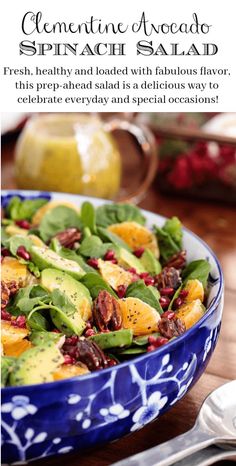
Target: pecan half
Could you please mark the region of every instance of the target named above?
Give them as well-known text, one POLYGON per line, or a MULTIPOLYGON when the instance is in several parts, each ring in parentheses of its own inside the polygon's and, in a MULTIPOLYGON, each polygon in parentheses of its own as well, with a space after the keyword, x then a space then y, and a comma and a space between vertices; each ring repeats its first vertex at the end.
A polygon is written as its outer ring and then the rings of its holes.
POLYGON ((184 333, 186 329, 184 322, 182 322, 179 318, 169 319, 165 317, 166 318, 161 318, 158 325, 161 335, 169 339, 176 337, 184 333))
POLYGON ((176 269, 182 269, 185 267, 186 263, 186 252, 187 251, 183 250, 173 255, 168 261, 165 265, 167 267, 173 267, 176 269))
POLYGON ((68 228, 65 230, 56 234, 54 237, 55 238, 59 241, 61 245, 67 248, 73 249, 75 245, 75 243, 79 242, 81 238, 81 233, 77 228, 71 227, 73 228, 68 228))
POLYGON ((98 296, 94 302, 92 311, 94 322, 96 326, 101 332, 109 330, 117 330, 121 328, 122 322, 122 316, 120 307, 118 301, 111 295, 105 290, 99 292, 98 296))
POLYGON ((13 281, 7 282, 1 281, 1 309, 5 309, 9 301, 11 296, 15 295, 19 289, 19 285, 15 282, 17 281, 11 280, 13 281))
POLYGON ((173 267, 164 267, 162 271, 159 275, 156 276, 156 283, 159 289, 164 288, 168 288, 170 287, 176 289, 180 284, 181 282, 180 271, 173 267))
POLYGON ((100 347, 94 342, 90 340, 83 339, 79 339, 76 345, 76 359, 83 363, 87 366, 90 371, 94 371, 108 367, 108 362, 106 356, 100 347))

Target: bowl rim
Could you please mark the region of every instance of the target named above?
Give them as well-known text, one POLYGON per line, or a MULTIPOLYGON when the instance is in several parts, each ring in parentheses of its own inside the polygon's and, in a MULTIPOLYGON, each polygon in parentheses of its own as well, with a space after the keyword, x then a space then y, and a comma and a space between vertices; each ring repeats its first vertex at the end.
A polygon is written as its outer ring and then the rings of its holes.
MULTIPOLYGON (((116 366, 111 367, 80 376, 50 382, 17 386, 3 387, 1 390, 2 394, 13 395, 19 394, 23 390, 25 394, 33 389, 37 390, 41 388, 42 386, 46 388, 55 388, 67 385, 68 387, 71 383, 82 382, 100 377, 100 374, 108 374, 115 370, 126 367, 133 363, 138 363, 141 361, 145 361, 156 356, 158 354, 160 357, 168 351, 167 348, 170 348, 170 351, 183 342, 185 338, 190 336, 207 320, 209 316, 213 314, 215 310, 218 306, 224 291, 224 279, 222 269, 219 260, 207 243, 196 234, 184 226, 182 231, 184 231, 193 237, 205 247, 215 262, 219 275, 219 287, 218 291, 209 307, 202 317, 189 329, 177 338, 172 340, 166 345, 161 346, 157 351, 142 354, 132 359, 120 363, 116 366)), ((51 194, 71 196, 76 198, 89 200, 92 202, 97 200, 107 203, 112 203, 113 201, 100 198, 96 198, 89 196, 85 196, 78 194, 67 193, 51 191, 40 191, 13 189, 3 190, 2 189, 1 196, 12 194, 30 195, 31 196, 36 195, 51 194)), ((169 218, 141 208, 142 213, 147 215, 151 214, 165 220, 169 218)))

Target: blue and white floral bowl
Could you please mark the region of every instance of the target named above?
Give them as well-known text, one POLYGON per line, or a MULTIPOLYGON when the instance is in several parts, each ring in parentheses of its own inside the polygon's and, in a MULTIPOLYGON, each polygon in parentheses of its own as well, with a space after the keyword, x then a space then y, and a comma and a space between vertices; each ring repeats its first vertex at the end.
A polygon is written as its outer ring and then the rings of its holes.
MULTIPOLYGON (((201 320, 184 334, 156 351, 148 353, 114 367, 75 378, 50 383, 19 387, 9 387, 2 390, 2 429, 3 441, 2 462, 6 464, 18 462, 23 463, 33 459, 76 451, 120 438, 124 435, 139 429, 165 412, 179 400, 199 378, 205 369, 216 345, 220 328, 223 304, 223 281, 222 272, 218 261, 214 254, 204 242, 191 232, 184 230, 184 246, 187 251, 188 259, 207 258, 211 265, 210 290, 208 301, 208 310, 201 320)), ((84 201, 84 197, 58 193, 40 193, 50 199, 65 199, 79 204, 84 201)), ((3 192, 3 205, 14 194, 27 198, 40 196, 38 192, 21 191, 13 192, 3 192)), ((150 226, 155 223, 159 225, 163 224, 164 218, 155 214, 144 211, 150 226)), ((101 205, 105 201, 97 199, 91 199, 95 206, 101 205)))

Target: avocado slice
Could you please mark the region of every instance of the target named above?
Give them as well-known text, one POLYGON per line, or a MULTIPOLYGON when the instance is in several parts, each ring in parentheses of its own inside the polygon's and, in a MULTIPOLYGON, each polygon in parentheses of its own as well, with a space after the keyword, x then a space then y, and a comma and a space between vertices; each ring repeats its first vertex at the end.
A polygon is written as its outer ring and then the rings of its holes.
POLYGON ((79 312, 83 320, 87 321, 91 317, 91 313, 92 299, 88 290, 85 286, 66 273, 55 269, 50 268, 42 270, 40 282, 42 286, 51 292, 56 289, 60 289, 70 300, 74 305, 79 312))
POLYGON ((130 252, 123 248, 117 247, 116 245, 115 249, 118 259, 119 264, 122 266, 127 267, 131 267, 136 269, 137 273, 143 273, 147 271, 145 267, 142 263, 140 259, 139 259, 130 252))
POLYGON ((70 275, 79 280, 85 273, 83 269, 79 265, 79 264, 72 260, 66 259, 57 254, 57 253, 46 247, 42 247, 32 246, 30 250, 31 257, 33 262, 37 265, 40 270, 43 270, 50 267, 63 271, 65 271, 70 275))
POLYGON ((90 339, 96 343, 101 349, 106 349, 118 347, 123 348, 121 347, 129 346, 132 344, 133 334, 132 330, 128 329, 119 329, 121 330, 114 331, 107 333, 99 333, 94 335, 89 338, 90 339))
POLYGON ((151 250, 147 249, 146 249, 142 255, 140 259, 141 262, 144 267, 145 267, 146 271, 153 275, 156 275, 160 273, 162 268, 160 263, 156 258, 151 250))
POLYGON ((13 371, 10 376, 10 385, 18 386, 30 384, 34 384, 53 381, 53 372, 63 363, 64 359, 58 348, 55 345, 49 344, 44 346, 40 345, 30 349, 25 352, 18 358, 15 366, 13 371))

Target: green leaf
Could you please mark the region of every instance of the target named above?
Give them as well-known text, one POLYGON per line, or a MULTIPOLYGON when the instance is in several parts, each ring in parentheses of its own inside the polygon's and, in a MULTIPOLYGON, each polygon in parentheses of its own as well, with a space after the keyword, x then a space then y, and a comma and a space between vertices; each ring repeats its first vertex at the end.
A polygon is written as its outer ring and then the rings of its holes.
POLYGON ((162 315, 163 311, 159 302, 159 294, 157 290, 153 291, 153 287, 149 286, 146 286, 143 280, 139 280, 129 285, 126 291, 126 297, 132 297, 137 298, 141 300, 157 310, 158 313, 162 315))
POLYGON ((142 214, 139 208, 133 205, 129 204, 118 204, 112 203, 114 204, 106 204, 101 206, 97 208, 96 213, 96 221, 97 225, 102 227, 106 227, 112 224, 119 223, 126 221, 134 221, 144 226, 146 219, 142 214))
POLYGON ((64 231, 66 228, 73 227, 81 229, 82 225, 81 219, 78 214, 74 209, 62 205, 54 208, 47 212, 44 216, 41 222, 39 227, 40 237, 46 242, 55 235, 59 232, 64 231))
POLYGON ((51 332, 45 331, 33 331, 30 335, 30 339, 34 346, 35 345, 44 345, 49 343, 53 343, 55 344, 59 341, 62 336, 62 333, 51 332))
POLYGON ((89 228, 92 233, 96 233, 96 215, 95 210, 93 206, 90 202, 86 201, 82 204, 81 209, 81 219, 84 227, 85 227, 89 228))
POLYGON ((7 385, 8 379, 10 374, 14 369, 14 368, 17 358, 13 357, 6 356, 2 356, 1 359, 1 386, 4 387, 7 385))
POLYGON ((68 316, 74 315, 76 311, 77 311, 75 306, 74 305, 66 295, 57 288, 53 290, 51 294, 52 298, 52 301, 53 305, 59 308, 68 316))
POLYGON ((133 344, 139 346, 144 346, 148 345, 148 338, 151 336, 155 337, 155 338, 160 336, 162 335, 158 332, 156 332, 151 334, 135 337, 133 340, 133 344))
POLYGON ((82 241, 82 242, 79 248, 79 253, 83 256, 88 257, 99 258, 103 257, 107 250, 112 248, 112 244, 110 243, 103 243, 99 237, 94 235, 91 236, 86 238, 82 241))
POLYGON ((30 328, 35 330, 38 331, 44 331, 49 330, 50 326, 48 321, 38 310, 38 312, 36 311, 27 321, 30 328))
POLYGON ((43 198, 39 198, 32 200, 25 200, 21 201, 21 199, 17 196, 13 196, 15 197, 12 197, 6 209, 7 214, 11 219, 16 220, 21 220, 25 219, 30 221, 38 209, 48 202, 49 201, 43 198))
POLYGON ((24 246, 27 251, 29 251, 32 245, 32 241, 28 238, 25 236, 19 235, 16 235, 12 236, 8 239, 6 244, 12 255, 17 257, 17 250, 19 246, 24 246))
POLYGON ((162 228, 155 226, 153 228, 158 240, 158 243, 160 251, 161 258, 166 262, 175 254, 182 249, 182 227, 180 222, 176 216, 171 219, 167 220, 162 228))
POLYGON ((208 261, 201 259, 199 260, 193 261, 187 265, 187 266, 183 271, 182 276, 184 283, 191 279, 197 279, 202 282, 203 285, 206 289, 208 277, 211 269, 211 267, 208 261))
POLYGON ((97 298, 98 295, 101 290, 105 290, 109 292, 110 294, 116 298, 118 298, 116 294, 112 289, 106 282, 99 274, 91 273, 87 273, 87 274, 83 276, 80 280, 80 282, 84 284, 88 289, 93 299, 97 298))
POLYGON ((43 302, 48 303, 50 300, 50 296, 46 290, 42 287, 39 285, 30 285, 28 286, 20 289, 17 294, 13 304, 16 307, 24 314, 27 314, 32 311, 33 308, 43 302))
POLYGON ((96 230, 103 241, 108 241, 112 243, 116 246, 122 247, 130 252, 133 250, 120 238, 115 234, 104 228, 100 227, 96 230))

